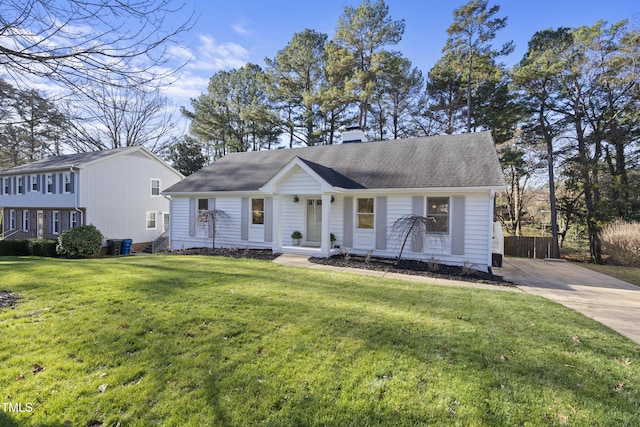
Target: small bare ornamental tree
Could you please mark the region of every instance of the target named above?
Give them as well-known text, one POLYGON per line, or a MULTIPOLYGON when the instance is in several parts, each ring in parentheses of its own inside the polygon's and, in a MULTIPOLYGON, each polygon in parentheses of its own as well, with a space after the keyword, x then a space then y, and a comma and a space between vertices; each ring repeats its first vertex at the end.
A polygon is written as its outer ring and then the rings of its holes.
POLYGON ((210 210, 200 211, 197 218, 199 222, 204 222, 208 223, 209 230, 209 234, 212 239, 212 249, 215 249, 215 239, 218 233, 221 226, 228 225, 231 223, 231 216, 224 211, 219 209, 212 209, 210 210))
POLYGON ((399 254, 396 263, 398 264, 402 258, 403 251, 410 236, 414 241, 418 241, 422 242, 426 240, 427 234, 428 224, 436 222, 435 218, 431 217, 414 214, 405 215, 397 219, 391 226, 391 233, 403 237, 403 239, 399 254))

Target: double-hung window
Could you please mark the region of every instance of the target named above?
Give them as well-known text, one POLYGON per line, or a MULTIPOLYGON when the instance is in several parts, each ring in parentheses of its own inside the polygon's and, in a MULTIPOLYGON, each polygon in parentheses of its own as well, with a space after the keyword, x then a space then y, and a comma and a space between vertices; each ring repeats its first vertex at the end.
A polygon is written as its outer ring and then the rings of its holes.
POLYGON ((252 219, 252 224, 257 225, 264 225, 264 199, 252 199, 251 211, 252 219))
POLYGON ((48 194, 52 194, 54 190, 53 174, 47 174, 46 177, 46 193, 48 194))
POLYGON ((69 227, 72 228, 77 227, 79 223, 78 219, 79 217, 78 212, 76 211, 70 211, 69 214, 69 227))
POLYGON ((39 176, 37 175, 31 175, 31 186, 30 191, 33 192, 38 192, 39 190, 39 176))
POLYGON ((156 227, 156 212, 152 211, 146 213, 146 228, 149 229, 155 229, 156 227))
POLYGON ((151 196, 160 196, 160 180, 158 179, 151 179, 151 196))
POLYGON ((374 229, 374 198, 357 198, 357 228, 362 229, 374 229))
POLYGON ((71 172, 65 172, 63 175, 63 179, 64 187, 63 185, 64 193, 71 193, 72 188, 71 181, 71 172))
POLYGON ((24 194, 24 177, 20 176, 18 177, 17 178, 17 193, 20 194, 24 194))
POLYGON ((52 214, 52 233, 55 234, 59 234, 60 232, 60 215, 59 211, 53 211, 52 214))
POLYGON ((17 226, 17 222, 16 211, 12 209, 12 210, 9 211, 9 226, 10 230, 16 230, 17 226))
POLYGON ((427 197, 427 233, 432 234, 449 234, 449 223, 450 201, 449 197, 427 197))
POLYGON ((23 210, 22 223, 22 231, 26 231, 25 232, 29 231, 30 225, 30 214, 29 210, 23 210))

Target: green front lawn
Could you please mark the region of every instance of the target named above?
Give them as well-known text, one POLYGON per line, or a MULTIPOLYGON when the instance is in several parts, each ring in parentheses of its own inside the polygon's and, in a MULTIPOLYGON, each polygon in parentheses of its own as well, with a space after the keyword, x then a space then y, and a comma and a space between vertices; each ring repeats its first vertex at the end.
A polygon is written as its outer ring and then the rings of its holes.
POLYGON ((81 260, 26 258, 0 258, 0 288, 20 293, 21 299, 16 308, 0 309, 0 426, 40 426, 156 426, 223 426, 246 425, 300 426, 489 425, 640 425, 640 346, 585 317, 544 299, 520 293, 440 286, 278 266, 270 262, 194 256, 151 256, 81 260))
POLYGON ((579 264, 582 266, 595 271, 608 275, 635 285, 640 286, 640 268, 634 267, 627 267, 611 265, 604 265, 588 263, 587 262, 579 264))

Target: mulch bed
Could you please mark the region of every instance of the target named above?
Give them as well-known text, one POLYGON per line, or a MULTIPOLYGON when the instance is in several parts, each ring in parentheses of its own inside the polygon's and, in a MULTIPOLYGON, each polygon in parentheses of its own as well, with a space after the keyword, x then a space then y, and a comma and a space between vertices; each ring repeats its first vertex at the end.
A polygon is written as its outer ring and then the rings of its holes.
POLYGON ((403 260, 396 264, 396 259, 381 258, 351 255, 347 256, 343 255, 335 255, 329 258, 311 258, 310 261, 314 263, 333 266, 365 269, 386 272, 392 272, 438 278, 489 284, 495 284, 503 286, 513 286, 513 283, 505 280, 500 276, 480 271, 466 267, 445 265, 413 260, 403 260))
POLYGON ((241 258, 265 260, 272 260, 278 257, 280 254, 273 254, 272 250, 249 249, 247 248, 243 249, 237 248, 218 248, 214 249, 210 248, 193 248, 189 249, 183 249, 170 252, 171 254, 188 255, 197 255, 222 256, 236 258, 241 258))
POLYGON ((17 303, 18 299, 18 295, 15 293, 5 290, 0 290, 0 308, 4 308, 13 306, 17 303))

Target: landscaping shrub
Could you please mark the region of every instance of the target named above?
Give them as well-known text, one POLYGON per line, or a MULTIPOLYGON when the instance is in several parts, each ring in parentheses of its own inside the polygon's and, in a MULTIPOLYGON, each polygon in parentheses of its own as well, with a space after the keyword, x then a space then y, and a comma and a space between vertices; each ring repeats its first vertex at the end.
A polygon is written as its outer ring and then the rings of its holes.
POLYGON ((71 258, 80 258, 92 255, 100 251, 102 246, 103 238, 102 233, 93 225, 87 225, 68 229, 62 232, 58 239, 56 249, 58 255, 71 258))
POLYGON ((609 255, 611 260, 622 265, 640 267, 640 223, 630 223, 620 220, 610 224, 599 234, 603 245, 604 252, 609 255))
POLYGON ((22 239, 24 240, 0 240, 0 256, 25 256, 30 255, 29 242, 30 241, 22 239))
POLYGON ((36 256, 49 257, 54 257, 57 255, 56 250, 56 241, 52 240, 42 239, 29 239, 28 241, 29 251, 30 255, 36 256))

